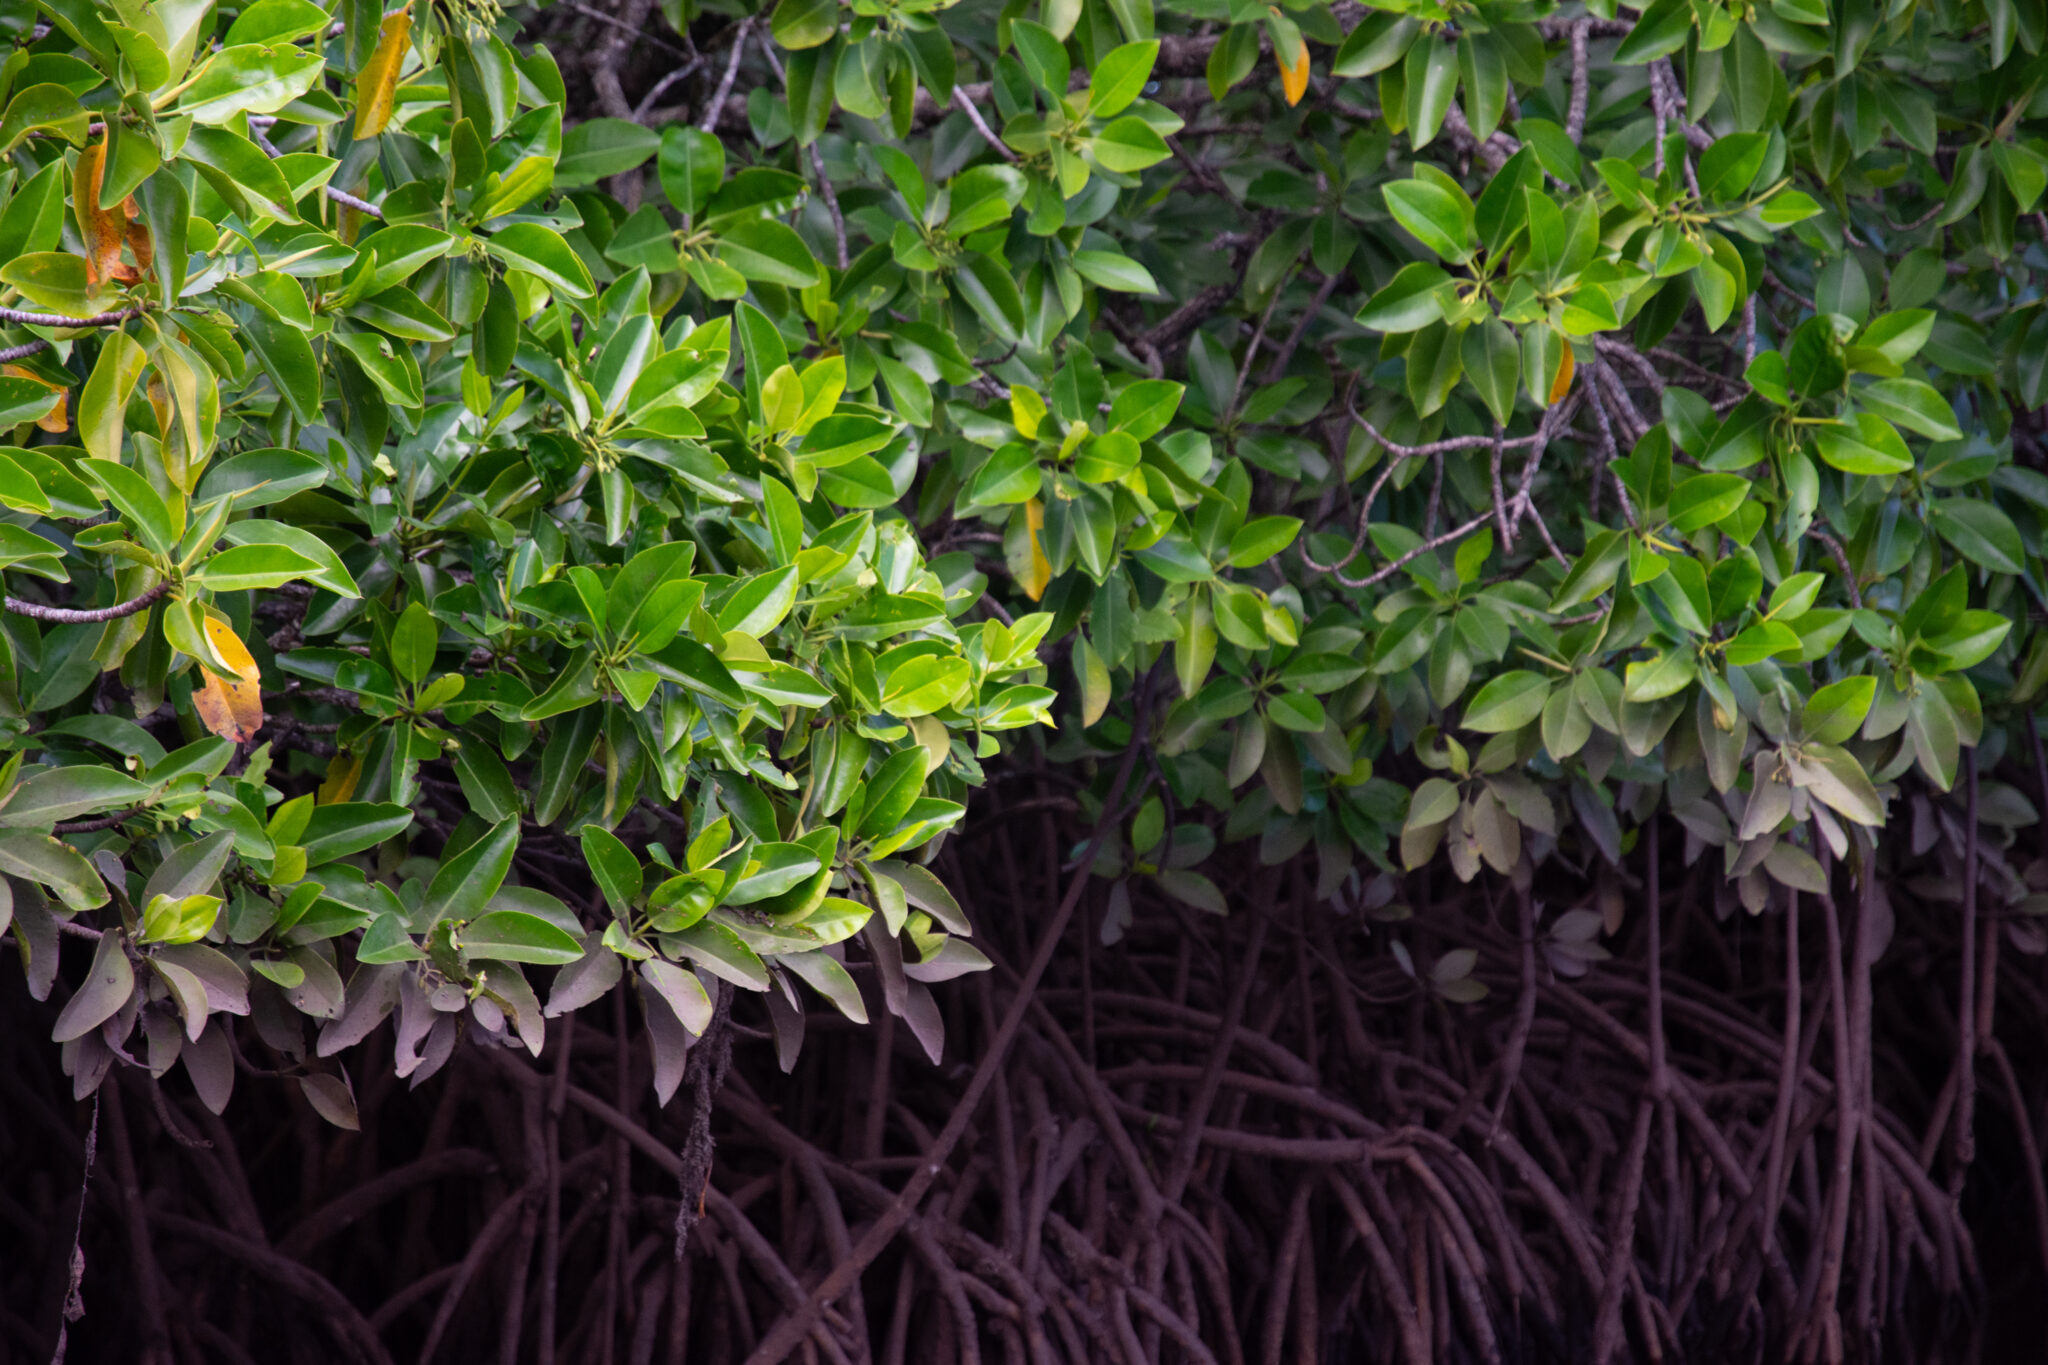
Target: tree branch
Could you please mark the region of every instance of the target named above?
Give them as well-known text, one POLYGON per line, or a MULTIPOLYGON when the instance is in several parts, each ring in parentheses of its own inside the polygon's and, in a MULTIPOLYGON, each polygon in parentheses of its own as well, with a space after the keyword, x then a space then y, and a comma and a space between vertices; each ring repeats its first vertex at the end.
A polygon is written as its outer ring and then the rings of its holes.
POLYGON ((52 624, 92 624, 123 618, 144 611, 166 595, 172 587, 170 580, 165 580, 127 601, 103 608, 79 609, 47 606, 11 596, 4 597, 4 607, 8 612, 52 624))

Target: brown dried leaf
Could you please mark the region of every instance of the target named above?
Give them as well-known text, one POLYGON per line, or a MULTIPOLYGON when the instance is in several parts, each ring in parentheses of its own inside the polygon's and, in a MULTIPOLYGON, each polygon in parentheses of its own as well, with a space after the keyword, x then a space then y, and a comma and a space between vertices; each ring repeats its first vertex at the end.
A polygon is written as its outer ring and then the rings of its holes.
POLYGON ((132 195, 123 203, 123 211, 127 218, 125 237, 126 244, 135 263, 133 268, 138 278, 152 269, 154 252, 153 239, 136 201, 132 195))
POLYGON ((121 253, 127 227, 125 208, 112 211, 100 208, 99 201, 108 144, 103 140, 81 150, 74 174, 74 208, 81 237, 86 247, 85 256, 89 283, 97 285, 121 278, 121 253))

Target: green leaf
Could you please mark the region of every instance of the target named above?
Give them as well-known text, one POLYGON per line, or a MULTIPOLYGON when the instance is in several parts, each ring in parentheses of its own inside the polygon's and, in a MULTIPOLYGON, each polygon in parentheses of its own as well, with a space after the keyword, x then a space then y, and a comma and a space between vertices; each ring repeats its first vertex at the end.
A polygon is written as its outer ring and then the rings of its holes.
POLYGON ((541 224, 521 222, 505 226, 484 240, 485 250, 514 269, 525 271, 572 298, 589 298, 596 292, 589 270, 559 233, 541 224))
POLYGON ((1411 797, 1404 825, 1404 831, 1418 830, 1443 823, 1456 813, 1459 806, 1459 790, 1452 782, 1439 778, 1429 778, 1418 786, 1411 797))
POLYGON ((236 545, 209 556, 191 573, 191 580, 215 592, 228 592, 279 587, 286 583, 309 577, 321 567, 316 562, 284 545, 236 545))
MULTIPOLYGON (((0 872, 39 884, 55 892, 64 905, 73 912, 93 909, 106 903, 110 895, 92 864, 68 844, 46 834, 27 831, 0 834, 0 872)), ((103 944, 118 937, 110 932, 102 939, 103 944)))
POLYGON ((274 45, 252 44, 225 47, 208 59, 201 73, 184 92, 172 113, 192 118, 198 124, 221 125, 244 113, 268 114, 276 112, 307 93, 318 82, 327 64, 323 56, 282 42, 274 45))
POLYGON ((1933 387, 1922 381, 1909 378, 1893 378, 1879 381, 1857 392, 1857 400, 1863 408, 1897 425, 1934 440, 1958 440, 1964 435, 1957 422, 1955 410, 1933 387))
POLYGON ((1847 422, 1827 422, 1810 428, 1820 458, 1833 468, 1855 475, 1883 476, 1905 472, 1913 468, 1914 463, 1910 452, 1891 426, 1873 413, 1862 412, 1847 422))
POLYGON ((641 124, 618 118, 595 118, 581 121, 565 133, 560 157, 553 172, 556 185, 567 189, 589 184, 636 169, 663 148, 664 137, 641 124))
POLYGON ((1266 708, 1268 716, 1281 728, 1299 733, 1314 734, 1323 730, 1327 722, 1323 706, 1315 698, 1299 692, 1283 692, 1271 698, 1266 708))
POLYGON ((425 604, 416 599, 408 604, 392 624, 390 639, 390 657, 393 670, 402 681, 416 686, 425 680, 432 667, 439 642, 440 628, 425 604))
POLYGON ((889 673, 883 695, 883 709, 890 714, 905 718, 926 715, 949 706, 962 699, 971 680, 971 668, 965 659, 925 654, 909 660, 889 673))
POLYGON ((1246 524, 1231 536, 1228 563, 1234 568, 1251 568, 1265 562, 1291 545, 1299 534, 1302 524, 1299 518, 1276 515, 1258 518, 1246 524))
POLYGON ((1147 121, 1135 116, 1127 115, 1116 119, 1096 134, 1088 144, 1089 155, 1106 170, 1121 174, 1133 174, 1157 164, 1171 157, 1171 149, 1160 134, 1147 121))
POLYGON ((459 942, 471 956, 501 961, 563 966, 583 957, 582 943, 564 929, 536 915, 516 910, 491 910, 472 919, 459 932, 459 942))
POLYGON ((251 141, 226 127, 200 125, 190 129, 179 158, 192 165, 206 182, 233 210, 252 221, 269 217, 285 223, 297 221, 290 186, 279 167, 251 141))
POLYGON ((2026 572, 2026 551, 2018 530, 2006 514, 1988 501, 1961 497, 1936 500, 1928 506, 1930 524, 1941 537, 1973 563, 2001 574, 2019 575, 2026 572))
POLYGON ((519 841, 519 820, 508 819, 491 827, 484 835, 454 857, 444 860, 435 874, 413 919, 416 926, 431 926, 443 920, 470 920, 481 914, 504 881, 519 841))
POLYGON ((624 919, 638 901, 643 889, 643 872, 639 860, 616 836, 596 825, 586 825, 580 835, 584 858, 615 917, 624 919))
POLYGON ((1455 45, 1441 41, 1423 41, 1410 44, 1404 59, 1405 114, 1412 145, 1417 151, 1435 139, 1449 110, 1458 82, 1458 68, 1455 45))
POLYGON ((802 289, 817 281, 818 264, 799 236, 786 225, 773 219, 756 219, 735 224, 719 237, 717 257, 748 280, 802 289))
POLYGON ((1010 36, 1028 79, 1041 92, 1056 99, 1065 95, 1071 70, 1071 65, 1063 42, 1042 24, 1018 18, 1010 25, 1010 36))
POLYGON ((1713 199, 1732 200, 1746 193, 1762 166, 1770 141, 1763 133, 1747 132, 1731 134, 1720 138, 1701 155, 1697 171, 1702 196, 1713 199))
POLYGON ((61 84, 45 83, 29 86, 14 94, 0 117, 0 153, 11 153, 35 132, 50 132, 77 146, 85 145, 90 117, 76 93, 61 84))
POLYGON ((1345 38, 1332 63, 1332 75, 1346 78, 1360 78, 1375 75, 1399 62, 1405 55, 1420 28, 1417 18, 1384 11, 1368 10, 1360 21, 1345 38))
POLYGON ((1876 695, 1876 678, 1867 675, 1847 678, 1816 690, 1802 710, 1801 727, 1807 737, 1831 745, 1843 745, 1859 731, 1876 695))
POLYGON ((1091 75, 1089 89, 1089 112, 1094 118, 1107 119, 1120 113, 1141 94, 1151 75, 1160 47, 1157 39, 1123 44, 1110 50, 1099 58, 1091 75))
POLYGON ((170 510, 163 498, 143 477, 123 465, 105 460, 86 460, 77 466, 81 474, 93 481, 149 548, 163 555, 169 555, 180 531, 173 523, 170 510))
POLYGON ((1115 252, 1084 250, 1073 253, 1072 262, 1076 271, 1085 279, 1101 288, 1122 292, 1156 295, 1160 290, 1152 275, 1139 263, 1115 252))
POLYGON ((138 802, 150 795, 151 788, 118 770, 91 765, 76 765, 48 769, 25 780, 11 792, 0 809, 0 825, 42 827, 88 814, 119 810, 138 802))
POLYGON ((799 580, 799 572, 794 565, 756 575, 743 581, 718 611, 719 628, 726 632, 758 637, 765 635, 786 617, 794 603, 799 580))
POLYGON ((1666 651, 1650 660, 1629 663, 1625 670, 1623 698, 1626 702, 1641 703, 1657 701, 1675 695, 1693 682, 1698 673, 1697 660, 1689 649, 1681 647, 1666 651))
POLYGON ((412 823, 415 814, 409 807, 395 804, 342 802, 317 806, 297 843, 305 848, 309 867, 368 850, 405 831, 412 823))
POLYGON ((1462 357, 1464 373, 1496 421, 1504 424, 1512 417, 1516 393, 1521 377, 1521 357, 1519 343, 1510 328, 1496 318, 1489 318, 1465 332, 1462 357))
POLYGON ((293 417, 308 424, 318 420, 323 389, 321 371, 305 334, 296 328, 271 319, 259 310, 254 310, 246 321, 240 335, 248 341, 262 368, 286 403, 293 417))
POLYGON ((1355 319, 1361 326, 1396 334, 1416 331, 1433 323, 1442 321, 1451 296, 1452 277, 1439 266, 1428 262, 1412 262, 1402 268, 1388 284, 1374 294, 1355 319))
POLYGON ((1642 11, 1634 26, 1615 51, 1614 62, 1625 65, 1646 63, 1671 54, 1684 46, 1694 27, 1694 12, 1689 0, 1655 0, 1648 8, 1642 11))
POLYGON ((658 175, 665 195, 676 210, 686 215, 697 215, 708 205, 724 178, 726 162, 723 145, 711 134, 689 127, 670 127, 661 134, 658 164, 658 175))
POLYGON ((1693 475, 1672 487, 1668 511, 1673 529, 1687 535, 1702 528, 1720 523, 1735 512, 1746 500, 1750 484, 1748 479, 1736 474, 1710 473, 1693 475))
POLYGON ((1398 223, 1425 246, 1447 261, 1461 262, 1468 256, 1472 222, 1471 205, 1452 190, 1431 180, 1416 179, 1390 182, 1382 190, 1389 211, 1398 223))
POLYGON ((1854 822, 1871 827, 1882 826, 1885 815, 1884 804, 1861 764, 1844 749, 1822 743, 1806 745, 1803 754, 1805 783, 1808 791, 1830 808, 1854 822))
POLYGON ((112 299, 110 292, 90 280, 86 261, 81 257, 59 252, 40 252, 17 257, 0 266, 0 284, 10 285, 19 291, 37 308, 67 317, 85 317, 101 311, 112 299))
POLYGON ((1220 889, 1206 875, 1190 870, 1168 868, 1154 876, 1160 887, 1175 899, 1211 914, 1220 916, 1229 914, 1229 905, 1220 889))
MULTIPOLYGON (((221 531, 223 538, 236 545, 281 547, 290 550, 313 566, 300 572, 306 580, 343 598, 360 597, 360 590, 335 550, 310 531, 274 520, 245 519, 231 522, 221 531)), ((239 502, 239 506, 257 505, 260 499, 239 502)), ((266 491, 273 491, 277 485, 270 485, 266 491)))
POLYGON ((109 333, 81 394, 79 413, 80 436, 88 454, 99 459, 119 462, 121 457, 126 408, 148 358, 142 346, 122 330, 109 333))
POLYGON ((86 976, 58 1016, 51 1035, 54 1042, 68 1043, 92 1032, 126 1005, 134 989, 133 970, 128 958, 123 933, 109 931, 101 938, 86 976))
POLYGON ((1178 410, 1185 390, 1183 385, 1166 380, 1140 380, 1128 385, 1117 393, 1108 416, 1109 426, 1141 441, 1149 440, 1165 429, 1178 410))
POLYGON ((1489 680, 1466 706, 1462 728, 1479 733, 1499 733, 1518 729, 1539 718, 1549 694, 1549 680, 1530 670, 1513 670, 1489 680))

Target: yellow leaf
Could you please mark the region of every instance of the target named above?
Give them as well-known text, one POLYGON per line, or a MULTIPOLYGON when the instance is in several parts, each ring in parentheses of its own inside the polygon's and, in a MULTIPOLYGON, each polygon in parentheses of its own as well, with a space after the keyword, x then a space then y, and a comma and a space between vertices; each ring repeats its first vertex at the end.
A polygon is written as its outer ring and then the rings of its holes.
POLYGON ((1026 440, 1036 439, 1041 423, 1047 412, 1047 407, 1042 397, 1035 391, 1013 384, 1010 390, 1010 401, 1013 425, 1026 440))
POLYGON ((1028 542, 1028 565, 1023 573, 1019 574, 1019 586, 1034 602, 1039 600, 1049 583, 1051 572, 1050 563, 1043 550, 1040 537, 1044 524, 1044 510, 1042 502, 1035 497, 1024 504, 1028 542))
POLYGON ((1310 71, 1309 54, 1306 41, 1302 39, 1294 61, 1291 65, 1286 58, 1276 51, 1276 61, 1280 68, 1284 95, 1290 107, 1297 105, 1306 92, 1310 71))
POLYGON ((358 112, 355 127, 355 139, 361 140, 378 135, 386 128, 392 116, 396 87, 405 59, 412 23, 409 3, 398 11, 383 18, 376 47, 357 79, 358 112))
POLYGON ((215 734, 239 744, 251 741, 264 722, 258 668, 247 648, 223 618, 208 612, 205 623, 208 641, 223 662, 229 665, 233 673, 225 679, 203 665, 199 666, 205 684, 193 693, 194 704, 203 723, 215 734))
POLYGON ((943 724, 934 717, 927 715, 914 718, 909 723, 915 739, 926 750, 925 771, 926 777, 937 771, 946 761, 950 752, 950 737, 943 724))
POLYGON ((1573 380, 1575 369, 1575 357, 1570 345, 1561 348, 1561 358, 1549 392, 1548 403, 1553 406, 1560 401, 1569 393, 1573 380))
POLYGON ((1105 661, 1086 636, 1078 636, 1075 654, 1075 668, 1080 684, 1083 728, 1092 727, 1105 713, 1111 697, 1111 678, 1105 661))
POLYGON ((350 800, 354 794, 361 775, 361 757, 347 753, 338 753, 330 762, 325 779, 317 792, 316 803, 322 805, 344 803, 350 800))
POLYGON ((103 140, 81 150, 74 173, 74 208, 78 226, 85 248, 88 282, 96 285, 117 278, 127 226, 125 211, 100 209, 99 203, 107 146, 103 140))

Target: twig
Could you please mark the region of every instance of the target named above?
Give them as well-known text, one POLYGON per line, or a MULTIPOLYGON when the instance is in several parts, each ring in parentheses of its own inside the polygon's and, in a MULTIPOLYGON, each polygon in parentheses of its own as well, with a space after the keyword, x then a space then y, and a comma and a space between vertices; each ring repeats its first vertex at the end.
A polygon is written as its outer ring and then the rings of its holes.
POLYGON ((1811 527, 1807 533, 1826 547, 1841 573, 1843 582, 1848 591, 1853 607, 1860 610, 1863 605, 1857 578, 1842 543, 1828 531, 1819 527, 1811 527))
POLYGON ((710 1127, 712 1110, 730 1064, 732 1032, 730 1017, 733 987, 720 981, 711 1022, 689 1053, 685 1078, 692 1088, 692 1106, 678 1175, 680 1194, 674 1228, 674 1257, 680 1262, 686 1254, 689 1234, 704 1212, 704 1192, 709 1186, 714 1149, 710 1127))
POLYGON ((1267 367, 1266 383, 1278 383, 1285 375, 1286 368, 1309 328, 1319 315, 1338 283, 1337 275, 1326 275, 1313 298, 1267 367))
POLYGON ((699 125, 701 130, 708 133, 715 131, 725 102, 732 89, 746 44, 746 39, 756 21, 756 16, 751 15, 740 21, 734 34, 732 49, 722 76, 699 125))
POLYGON ((145 310, 141 304, 125 308, 76 318, 61 315, 7 308, 0 308, 0 323, 29 326, 42 326, 56 328, 90 328, 115 326, 142 315, 145 310))
POLYGON ((640 26, 626 23, 615 17, 576 0, 571 0, 567 7, 589 18, 617 29, 637 40, 650 43, 688 59, 690 54, 655 33, 650 33, 640 26))
POLYGON ((10 596, 4 598, 5 611, 53 624, 85 624, 100 623, 133 615, 147 609, 167 594, 173 586, 168 579, 144 591, 136 597, 106 608, 77 609, 46 606, 10 596))
POLYGON ((1512 535, 1507 516, 1508 501, 1505 495, 1502 477, 1502 463, 1504 440, 1504 427, 1496 420, 1494 438, 1490 458, 1490 477, 1496 523, 1496 531, 1500 540, 1500 552, 1504 555, 1512 549, 1512 535))
POLYGON ((1017 155, 993 132, 969 94, 967 87, 956 85, 952 93, 952 104, 964 113, 984 142, 992 148, 1006 161, 1015 164, 1018 159, 1017 155))
POLYGON ((834 231, 836 268, 846 270, 850 261, 845 223, 841 209, 830 181, 822 155, 815 141, 806 150, 817 179, 820 196, 826 206, 834 231))
POLYGON ((1582 140, 1587 113, 1589 89, 1589 64, 1588 43, 1591 20, 1582 19, 1572 23, 1569 32, 1572 69, 1570 90, 1565 128, 1567 138, 1575 144, 1582 140))
POLYGON ((686 79, 697 71, 702 65, 702 57, 695 57, 662 76, 649 90, 632 112, 633 121, 644 122, 655 107, 657 99, 674 85, 686 79))
POLYGON ((58 1337, 50 1365, 64 1365, 68 1349, 69 1325, 83 1319, 85 1312, 81 1291, 86 1265, 82 1245, 82 1228, 86 1201, 95 1163, 98 1133, 99 1093, 95 1091, 92 1115, 83 1146, 83 1170, 80 1181, 78 1210, 75 1222, 73 1243, 67 1269, 67 1285, 58 1327, 58 1337))
POLYGON ((382 221, 383 216, 379 208, 365 200, 328 185, 325 189, 326 197, 335 202, 365 215, 382 221))
POLYGON ((1286 280, 1274 287, 1273 296, 1260 316, 1249 341, 1238 375, 1231 407, 1232 413, 1243 402, 1250 374, 1271 318, 1284 291, 1286 280))
POLYGON ((92 832, 114 828, 140 812, 132 808, 111 815, 75 821, 57 823, 53 828, 58 833, 77 833, 92 832))
POLYGON ((1332 577, 1345 586, 1353 589, 1374 586, 1422 555, 1459 540, 1479 529, 1492 519, 1493 511, 1489 509, 1463 524, 1420 544, 1363 579, 1353 579, 1338 571, 1332 573, 1332 577))
MULTIPOLYGON (((1350 417, 1388 452, 1403 459, 1425 456, 1434 456, 1466 450, 1489 448, 1496 444, 1496 437, 1482 435, 1448 438, 1413 446, 1403 445, 1388 438, 1352 407, 1349 412, 1350 417)), ((1539 429, 1538 433, 1501 442, 1502 450, 1515 450, 1538 445, 1548 439, 1539 429)))

